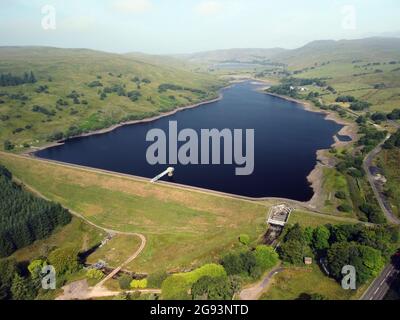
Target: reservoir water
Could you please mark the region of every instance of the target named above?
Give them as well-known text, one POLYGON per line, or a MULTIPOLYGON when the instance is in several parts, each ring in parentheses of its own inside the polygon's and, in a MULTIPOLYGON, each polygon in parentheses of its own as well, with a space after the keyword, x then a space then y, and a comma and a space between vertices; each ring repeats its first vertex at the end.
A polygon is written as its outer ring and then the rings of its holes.
POLYGON ((235 176, 236 165, 174 165, 175 171, 173 178, 164 178, 176 183, 251 197, 283 197, 306 202, 314 195, 306 178, 316 165, 316 150, 329 148, 334 141, 333 137, 343 127, 332 121, 324 119, 324 115, 307 111, 299 104, 256 91, 257 86, 247 81, 223 90, 223 100, 191 109, 187 109, 151 122, 123 126, 107 133, 71 139, 61 145, 36 152, 38 157, 134 175, 152 178, 166 169, 168 165, 149 165, 146 160, 146 150, 152 143, 146 141, 146 134, 150 129, 159 128, 168 132, 169 121, 177 121, 179 130, 190 128, 200 133, 200 129, 255 129, 255 154, 253 174, 248 176, 235 176))

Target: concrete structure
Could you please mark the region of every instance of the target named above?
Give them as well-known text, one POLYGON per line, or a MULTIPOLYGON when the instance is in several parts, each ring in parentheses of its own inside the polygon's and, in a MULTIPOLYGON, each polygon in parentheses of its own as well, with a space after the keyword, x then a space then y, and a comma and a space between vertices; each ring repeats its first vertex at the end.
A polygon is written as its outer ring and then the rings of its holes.
POLYGON ((166 175, 169 175, 167 176, 172 177, 175 169, 173 167, 169 167, 169 168, 151 180, 152 184, 153 183, 159 180, 166 175))
POLYGON ((271 207, 271 208, 269 212, 267 223, 274 226, 279 226, 284 227, 287 222, 288 222, 290 215, 293 210, 294 209, 285 204, 281 204, 271 207))

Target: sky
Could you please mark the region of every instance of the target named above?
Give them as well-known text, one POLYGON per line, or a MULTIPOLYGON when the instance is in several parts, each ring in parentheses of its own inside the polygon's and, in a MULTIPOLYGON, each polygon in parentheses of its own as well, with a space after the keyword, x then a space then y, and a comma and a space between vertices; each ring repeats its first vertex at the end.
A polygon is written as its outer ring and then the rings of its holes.
POLYGON ((132 52, 142 52, 156 54, 188 53, 218 49, 239 48, 271 48, 275 47, 296 48, 314 40, 362 38, 372 36, 400 36, 400 0, 394 0, 202 0, 4 0, 0 0, 0 46, 21 45, 37 45, 73 48, 87 48, 119 53, 132 52))

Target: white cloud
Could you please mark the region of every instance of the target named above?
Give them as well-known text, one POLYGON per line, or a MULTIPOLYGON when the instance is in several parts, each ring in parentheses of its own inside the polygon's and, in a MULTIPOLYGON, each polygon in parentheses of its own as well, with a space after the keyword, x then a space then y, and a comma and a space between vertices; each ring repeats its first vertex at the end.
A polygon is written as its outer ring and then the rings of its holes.
POLYGON ((204 15, 213 15, 218 13, 222 11, 223 7, 222 4, 216 1, 206 1, 199 4, 199 5, 195 7, 195 11, 199 14, 204 15))
POLYGON ((153 7, 153 5, 150 0, 122 0, 118 1, 113 5, 114 9, 115 9, 119 11, 129 13, 140 13, 150 11, 153 7))

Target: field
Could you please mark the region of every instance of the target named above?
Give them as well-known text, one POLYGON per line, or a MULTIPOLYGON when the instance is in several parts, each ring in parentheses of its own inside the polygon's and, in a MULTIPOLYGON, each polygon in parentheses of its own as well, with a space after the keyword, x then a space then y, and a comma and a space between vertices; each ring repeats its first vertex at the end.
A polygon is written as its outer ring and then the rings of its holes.
POLYGON ((364 287, 356 291, 344 291, 341 287, 334 279, 329 278, 322 272, 318 266, 315 265, 311 267, 303 267, 301 268, 291 267, 285 270, 274 277, 267 292, 262 296, 261 300, 293 300, 298 299, 301 294, 319 294, 331 300, 341 300, 358 299, 360 294, 364 291, 364 287))
POLYGON ((93 264, 101 260, 107 263, 107 266, 111 268, 116 268, 124 262, 139 248, 140 244, 140 240, 138 237, 129 235, 116 235, 109 241, 105 245, 98 249, 87 258, 86 263, 93 264))
POLYGON ((312 86, 306 87, 311 91, 320 92, 322 95, 321 99, 324 103, 329 104, 335 103, 336 97, 342 95, 350 95, 356 97, 357 99, 370 102, 372 105, 370 111, 378 111, 389 112, 396 108, 400 108, 400 75, 399 64, 391 64, 387 61, 378 60, 370 64, 362 62, 355 63, 333 62, 327 65, 317 65, 314 69, 299 73, 296 77, 303 78, 328 78, 327 83, 335 89, 338 93, 332 93, 326 90, 321 92, 319 88, 312 86), (384 84, 384 87, 374 87, 380 84, 384 84))
POLYGON ((52 249, 57 248, 73 247, 82 252, 88 250, 100 242, 106 236, 105 232, 91 226, 79 219, 74 217, 71 223, 64 227, 59 227, 49 238, 37 241, 30 245, 15 252, 11 257, 16 259, 18 261, 30 261, 42 256, 46 256, 52 249))
POLYGON ((11 141, 17 152, 31 146, 40 146, 47 143, 48 138, 60 138, 59 133, 66 135, 102 129, 124 121, 140 119, 172 110, 178 107, 189 105, 215 97, 223 82, 207 74, 190 71, 185 65, 170 66, 150 56, 138 61, 141 57, 114 54, 82 49, 62 49, 38 47, 16 48, 2 47, 0 51, 0 74, 9 74, 20 77, 33 71, 38 82, 12 86, 0 87, 0 150, 5 140, 11 141), (166 83, 180 86, 179 89, 160 91, 159 86, 166 83), (115 90, 101 97, 101 93, 107 89, 115 90), (135 93, 135 97, 127 97, 130 92, 135 93))
POLYGON ((400 152, 398 148, 390 150, 384 150, 381 152, 376 160, 377 165, 382 168, 384 172, 384 174, 388 181, 384 189, 390 190, 389 195, 389 199, 393 209, 393 212, 399 216, 400 216, 400 171, 399 167, 400 159, 400 152))
MULTIPOLYGON (((226 250, 238 245, 238 236, 243 233, 250 235, 252 241, 256 241, 266 230, 265 221, 269 207, 268 202, 253 202, 158 184, 151 184, 147 181, 89 170, 62 166, 43 161, 1 153, 0 162, 8 168, 27 185, 35 189, 51 200, 57 201, 66 207, 83 215, 92 222, 103 227, 120 231, 143 233, 148 240, 144 251, 126 268, 139 273, 151 273, 157 271, 180 271, 207 262, 214 261, 226 250)), ((312 225, 330 223, 353 222, 354 220, 296 211, 292 216, 291 221, 312 225)), ((128 239, 121 239, 120 243, 106 245, 106 249, 111 247, 120 248, 121 257, 135 250, 136 243, 132 243, 132 248, 125 248, 128 239)), ((113 255, 108 258, 114 261, 117 257, 113 255)))

